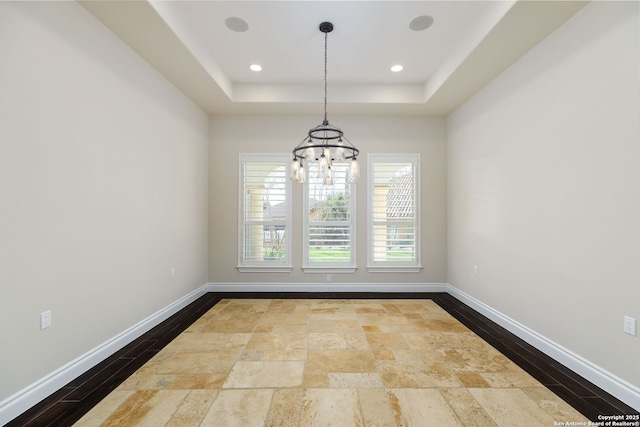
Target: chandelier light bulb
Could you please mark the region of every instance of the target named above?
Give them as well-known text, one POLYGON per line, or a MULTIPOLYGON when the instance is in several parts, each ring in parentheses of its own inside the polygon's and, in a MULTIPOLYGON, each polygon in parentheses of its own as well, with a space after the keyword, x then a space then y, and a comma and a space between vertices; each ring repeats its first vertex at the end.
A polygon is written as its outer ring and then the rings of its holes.
POLYGON ((297 182, 302 184, 306 183, 306 172, 303 164, 300 164, 297 182))
POLYGON ((332 172, 331 168, 328 168, 325 172, 324 177, 323 184, 327 186, 331 186, 333 185, 332 172))
POLYGON ((360 170, 358 161, 354 158, 350 163, 349 168, 349 183, 357 183, 359 182, 360 174, 360 170))
POLYGON ((291 162, 290 167, 290 172, 289 179, 293 181, 297 181, 299 180, 300 170, 301 166, 299 160, 296 159, 291 162))

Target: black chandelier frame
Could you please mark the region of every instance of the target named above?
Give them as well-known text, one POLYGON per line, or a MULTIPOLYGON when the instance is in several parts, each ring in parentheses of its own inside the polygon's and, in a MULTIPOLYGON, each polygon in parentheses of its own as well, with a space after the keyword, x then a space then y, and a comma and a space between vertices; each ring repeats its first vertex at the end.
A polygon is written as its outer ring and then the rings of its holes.
POLYGON ((324 33, 325 37, 324 52, 324 119, 321 124, 309 130, 308 133, 292 151, 294 161, 299 161, 302 166, 302 161, 317 161, 326 156, 325 150, 331 153, 331 148, 336 148, 327 160, 332 161, 338 160, 336 154, 336 149, 342 149, 344 154, 339 160, 356 160, 360 152, 344 135, 344 132, 339 128, 329 123, 327 116, 327 37, 329 32, 333 31, 333 24, 329 22, 324 22, 319 25, 319 30, 324 33), (309 149, 313 149, 314 154, 311 158, 309 149))

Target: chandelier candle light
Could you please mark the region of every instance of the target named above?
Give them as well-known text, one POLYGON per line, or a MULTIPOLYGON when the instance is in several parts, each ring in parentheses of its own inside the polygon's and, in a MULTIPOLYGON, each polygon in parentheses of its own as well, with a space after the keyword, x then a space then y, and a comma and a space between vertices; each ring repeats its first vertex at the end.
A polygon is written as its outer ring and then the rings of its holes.
POLYGON ((318 177, 323 179, 324 185, 333 185, 332 168, 332 162, 342 162, 350 159, 348 183, 358 183, 360 174, 357 158, 359 151, 344 135, 342 130, 330 124, 327 118, 327 34, 333 30, 333 24, 329 22, 324 22, 319 25, 319 30, 325 34, 324 64, 324 120, 321 124, 309 130, 307 135, 292 151, 293 159, 290 165, 290 179, 295 182, 306 183, 306 175, 305 164, 314 161, 318 161, 318 177))

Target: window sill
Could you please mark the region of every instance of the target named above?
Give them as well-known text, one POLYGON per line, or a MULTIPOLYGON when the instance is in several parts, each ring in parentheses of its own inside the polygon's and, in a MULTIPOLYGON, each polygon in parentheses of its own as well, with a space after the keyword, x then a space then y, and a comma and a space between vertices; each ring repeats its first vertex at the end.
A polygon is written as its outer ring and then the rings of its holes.
POLYGON ((328 266, 324 267, 308 266, 303 266, 302 269, 304 273, 319 274, 332 274, 351 273, 355 273, 358 267, 352 266, 328 266))
POLYGON ((236 266, 237 270, 242 273, 290 273, 294 267, 290 266, 236 266))
POLYGON ((367 271, 371 273, 383 273, 387 272, 398 273, 417 273, 421 271, 423 267, 421 266, 367 266, 367 271))

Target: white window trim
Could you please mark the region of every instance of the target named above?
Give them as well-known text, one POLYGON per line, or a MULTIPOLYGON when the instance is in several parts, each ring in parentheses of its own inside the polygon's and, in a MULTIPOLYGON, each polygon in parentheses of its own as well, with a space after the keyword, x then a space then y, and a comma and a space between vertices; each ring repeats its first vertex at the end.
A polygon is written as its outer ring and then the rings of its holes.
POLYGON ((246 273, 288 273, 293 270, 292 261, 292 182, 287 178, 288 174, 288 166, 290 159, 290 154, 286 153, 240 153, 239 158, 238 192, 238 264, 236 267, 239 272, 246 273), (244 162, 281 162, 285 168, 285 190, 286 196, 285 233, 286 237, 285 244, 285 259, 281 261, 275 261, 243 262, 243 224, 245 224, 243 217, 243 208, 244 196, 243 192, 244 184, 244 162))
POLYGON ((387 272, 400 273, 416 273, 422 271, 421 258, 421 193, 420 189, 421 179, 421 158, 420 153, 369 153, 367 157, 367 267, 367 271, 373 273, 383 273, 387 272), (373 162, 410 162, 414 164, 414 170, 415 190, 416 194, 415 201, 416 205, 415 226, 415 261, 410 262, 394 261, 374 261, 373 258, 373 206, 374 184, 375 186, 373 162))
POLYGON ((304 273, 319 274, 330 274, 353 273, 357 272, 356 257, 356 211, 357 199, 356 194, 357 184, 349 184, 350 200, 350 259, 349 263, 332 263, 314 264, 309 262, 309 226, 308 209, 309 185, 308 181, 304 184, 303 195, 303 239, 302 243, 303 251, 303 262, 302 269, 304 273))

